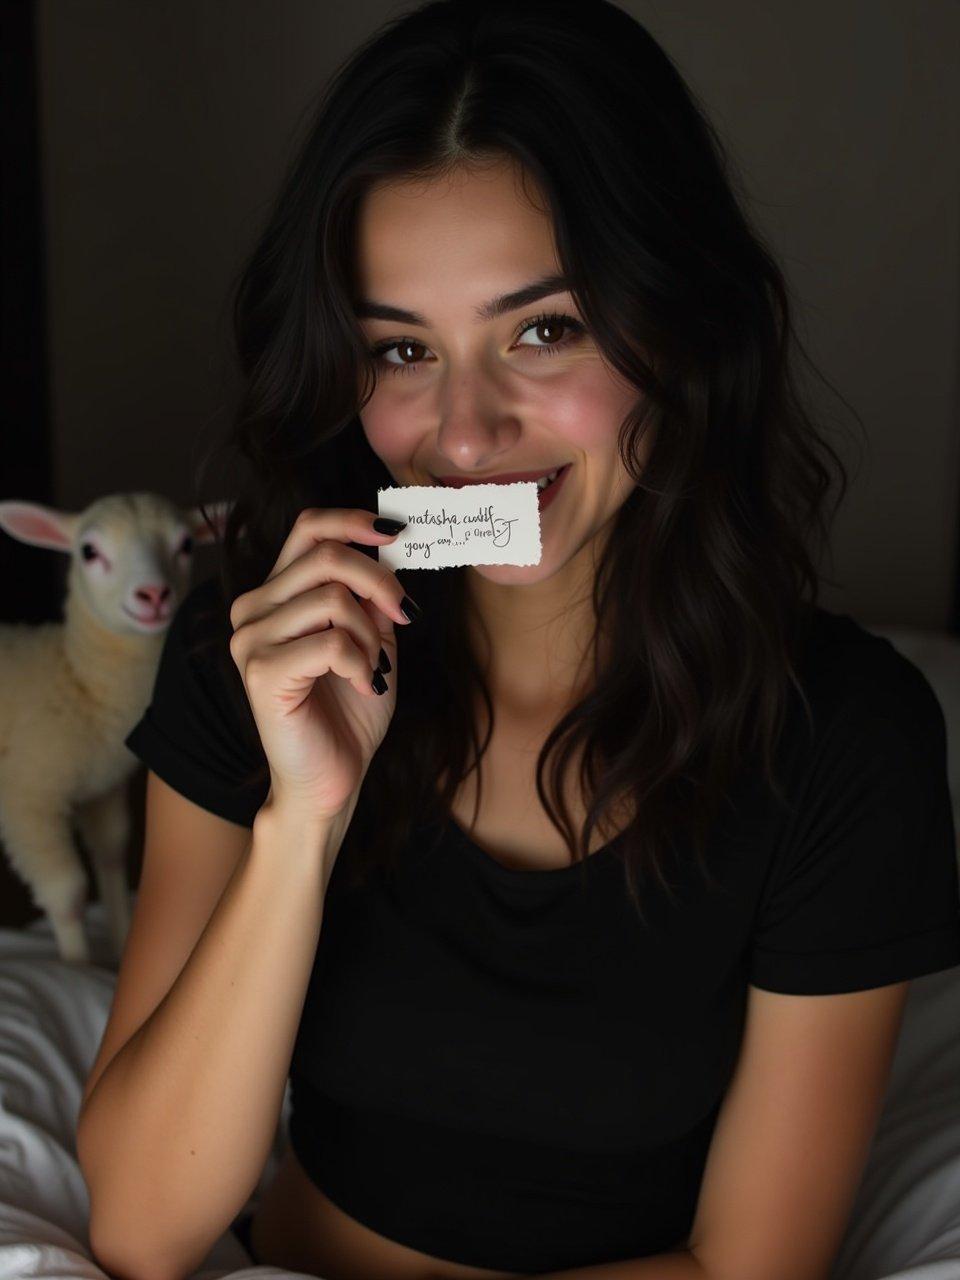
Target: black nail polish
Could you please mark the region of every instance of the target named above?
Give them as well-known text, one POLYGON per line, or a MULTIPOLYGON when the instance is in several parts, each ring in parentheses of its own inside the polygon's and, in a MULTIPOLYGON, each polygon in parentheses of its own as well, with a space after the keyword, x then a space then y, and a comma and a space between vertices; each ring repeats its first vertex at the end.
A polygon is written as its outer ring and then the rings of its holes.
POLYGON ((405 595, 402 599, 399 605, 401 612, 412 622, 422 616, 422 609, 409 596, 405 595))
POLYGON ((388 686, 382 672, 377 668, 374 672, 371 684, 376 693, 382 695, 387 691, 388 686))
POLYGON ((375 531, 387 534, 394 534, 399 532, 406 527, 407 522, 401 522, 390 518, 378 517, 373 522, 373 527, 375 531))
POLYGON ((378 657, 378 669, 385 674, 389 673, 391 669, 391 665, 388 657, 384 649, 381 647, 378 657))

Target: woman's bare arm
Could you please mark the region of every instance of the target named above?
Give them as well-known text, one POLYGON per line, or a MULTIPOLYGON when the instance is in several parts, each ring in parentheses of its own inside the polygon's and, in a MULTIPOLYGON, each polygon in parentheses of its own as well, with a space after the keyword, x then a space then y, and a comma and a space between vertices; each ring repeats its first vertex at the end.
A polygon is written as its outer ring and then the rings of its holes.
POLYGON ((77 1152, 91 1198, 90 1245, 98 1261, 123 1280, 181 1280, 194 1271, 255 1189, 274 1141, 291 1057, 318 942, 328 878, 354 809, 311 825, 272 808, 269 800, 255 817, 250 843, 191 954, 164 999, 108 1065, 90 1093, 77 1125, 77 1152))

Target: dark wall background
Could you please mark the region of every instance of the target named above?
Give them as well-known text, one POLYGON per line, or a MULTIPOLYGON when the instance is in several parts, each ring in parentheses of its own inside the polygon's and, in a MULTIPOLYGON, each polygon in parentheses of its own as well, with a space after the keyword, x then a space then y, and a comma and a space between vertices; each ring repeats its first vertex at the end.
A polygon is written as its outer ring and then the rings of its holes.
MULTIPOLYGON (((0 497, 14 496, 46 503, 53 501, 53 470, 47 396, 45 230, 41 191, 35 11, 31 4, 0 5, 0 421, 3 425, 0 497)), ((0 621, 35 621, 54 616, 55 566, 50 557, 33 555, 31 549, 5 536, 0 536, 0 621)))

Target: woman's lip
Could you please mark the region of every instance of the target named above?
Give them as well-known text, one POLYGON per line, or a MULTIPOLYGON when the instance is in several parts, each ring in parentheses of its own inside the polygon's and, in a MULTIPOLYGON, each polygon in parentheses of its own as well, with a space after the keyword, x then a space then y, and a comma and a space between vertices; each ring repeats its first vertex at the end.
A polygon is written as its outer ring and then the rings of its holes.
POLYGON ((559 470, 554 480, 542 489, 538 489, 538 506, 541 513, 550 506, 555 499, 558 492, 562 489, 566 473, 572 464, 568 464, 559 470))
POLYGON ((572 464, 559 464, 557 467, 538 470, 513 473, 507 473, 494 477, 483 477, 472 479, 461 477, 433 477, 437 484, 447 487, 453 487, 457 488, 472 484, 495 483, 505 484, 520 482, 535 481, 554 470, 559 473, 572 464))

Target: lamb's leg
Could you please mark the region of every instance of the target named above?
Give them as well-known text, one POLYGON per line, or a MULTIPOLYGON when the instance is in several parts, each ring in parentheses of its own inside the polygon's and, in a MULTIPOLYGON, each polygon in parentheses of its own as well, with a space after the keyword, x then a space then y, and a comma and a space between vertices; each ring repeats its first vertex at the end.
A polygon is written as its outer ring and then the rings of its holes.
POLYGON ((97 886, 112 944, 114 958, 119 962, 130 926, 129 890, 127 884, 126 855, 131 827, 129 805, 125 783, 76 807, 77 824, 90 856, 97 886))
POLYGON ((8 790, 0 801, 0 835, 10 866, 29 888, 35 905, 47 914, 60 957, 68 963, 89 963, 90 957, 83 927, 83 919, 88 889, 87 876, 74 841, 70 813, 60 810, 52 800, 40 801, 36 795, 18 796, 15 790, 8 790))

